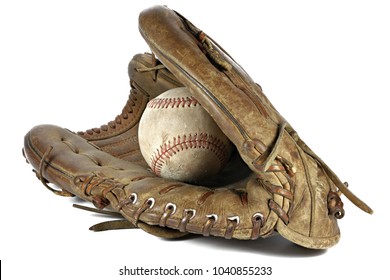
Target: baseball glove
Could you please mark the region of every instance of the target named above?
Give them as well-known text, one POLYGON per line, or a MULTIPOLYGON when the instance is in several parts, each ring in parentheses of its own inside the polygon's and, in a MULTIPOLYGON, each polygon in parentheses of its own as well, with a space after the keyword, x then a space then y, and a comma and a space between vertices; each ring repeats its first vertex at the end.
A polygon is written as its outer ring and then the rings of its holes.
POLYGON ((184 86, 158 61, 154 55, 146 54, 138 54, 133 57, 128 66, 128 73, 130 80, 130 94, 127 101, 120 114, 113 120, 104 125, 81 132, 77 132, 78 135, 100 148, 101 150, 121 159, 137 163, 146 167, 147 165, 140 152, 138 141, 138 124, 144 110, 148 102, 162 93, 168 90, 178 87, 184 86))
POLYGON ((34 127, 25 137, 24 152, 43 184, 54 192, 61 195, 74 195, 91 202, 99 209, 107 208, 113 213, 118 213, 126 219, 101 227, 105 228, 138 227, 154 235, 173 238, 191 233, 241 239, 255 239, 277 233, 289 240, 304 247, 319 249, 331 247, 338 242, 340 235, 337 220, 345 215, 340 197, 341 192, 365 212, 372 213, 371 209, 354 195, 349 190, 326 164, 301 140, 296 132, 271 104, 260 88, 235 61, 214 41, 181 15, 163 6, 156 6, 142 12, 139 19, 139 30, 162 64, 149 55, 135 56, 146 60, 134 59, 132 63, 138 63, 133 80, 129 103, 118 117, 107 125, 78 134, 55 126, 47 125, 34 127), (188 88, 234 144, 236 151, 227 167, 204 185, 197 185, 161 178, 149 171, 139 153, 136 127, 148 99, 168 89, 183 85, 188 88), (49 182, 63 190, 56 190, 49 186, 49 182), (134 100, 135 91, 141 95, 134 100), (146 68, 144 62, 152 61, 146 68), (169 79, 159 79, 160 75, 169 79))

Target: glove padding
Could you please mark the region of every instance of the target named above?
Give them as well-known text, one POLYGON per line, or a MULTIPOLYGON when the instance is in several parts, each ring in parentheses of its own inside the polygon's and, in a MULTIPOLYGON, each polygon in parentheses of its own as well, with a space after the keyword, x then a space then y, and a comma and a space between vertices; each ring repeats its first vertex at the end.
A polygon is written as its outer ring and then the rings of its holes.
POLYGON ((99 149, 83 138, 59 127, 46 125, 33 128, 25 137, 25 153, 44 185, 50 182, 63 189, 59 194, 71 194, 92 202, 99 208, 108 208, 119 213, 133 225, 159 236, 176 237, 186 232, 240 239, 254 239, 268 236, 276 232, 293 242, 305 247, 319 249, 331 247, 338 242, 340 234, 336 220, 345 214, 338 193, 340 190, 367 212, 373 211, 352 194, 323 161, 308 148, 293 129, 275 109, 263 93, 261 89, 231 57, 218 45, 185 18, 166 7, 156 6, 141 13, 139 24, 141 33, 153 51, 182 84, 188 87, 237 148, 237 154, 224 171, 205 186, 192 185, 158 177, 141 164, 121 160, 99 149))

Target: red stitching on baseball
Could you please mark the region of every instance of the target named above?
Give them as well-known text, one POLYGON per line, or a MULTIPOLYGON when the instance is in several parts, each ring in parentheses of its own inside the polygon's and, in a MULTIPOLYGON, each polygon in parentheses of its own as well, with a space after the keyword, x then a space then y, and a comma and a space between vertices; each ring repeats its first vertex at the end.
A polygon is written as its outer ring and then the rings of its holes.
POLYGON ((157 98, 153 99, 148 103, 147 107, 152 109, 169 108, 190 107, 200 105, 198 101, 192 96, 187 96, 189 97, 161 98, 157 98))
POLYGON ((160 148, 155 151, 151 159, 151 167, 154 173, 160 176, 162 168, 166 161, 179 152, 189 149, 199 148, 203 149, 207 149, 214 153, 220 161, 221 165, 229 159, 226 157, 228 153, 227 148, 223 142, 218 138, 214 136, 210 135, 206 133, 195 133, 193 136, 192 134, 174 137, 172 143, 169 139, 167 142, 160 146, 160 148))

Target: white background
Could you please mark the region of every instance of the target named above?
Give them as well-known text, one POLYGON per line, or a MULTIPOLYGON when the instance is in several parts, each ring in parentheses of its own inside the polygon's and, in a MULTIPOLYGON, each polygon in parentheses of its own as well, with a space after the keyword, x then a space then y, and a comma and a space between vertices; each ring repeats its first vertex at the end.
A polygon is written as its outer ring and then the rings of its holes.
MULTIPOLYGON (((14 1, 0 1, 0 74, 1 114, 0 255, 3 279, 126 279, 119 276, 119 268, 141 266, 145 268, 160 267, 200 268, 212 270, 213 266, 272 266, 274 274, 268 279, 336 279, 370 278, 384 279, 387 272, 389 213, 389 111, 390 79, 389 8, 385 1, 167 1, 161 2, 178 11, 222 45, 263 88, 267 96, 313 150, 323 158, 342 179, 348 181, 351 189, 376 211, 372 216, 362 212, 344 198, 346 217, 339 222, 342 234, 339 244, 325 252, 303 249, 279 237, 254 241, 241 241, 199 237, 174 241, 160 239, 138 230, 130 230, 95 233, 88 230, 89 226, 103 220, 101 216, 78 210, 70 206, 78 200, 55 196, 42 186, 22 157, 23 137, 34 125, 51 123, 77 131, 101 125, 113 119, 121 111, 129 92, 127 65, 134 54, 149 51, 138 31, 138 13, 158 1, 14 1)), ((218 279, 222 277, 169 277, 169 279, 218 279)), ((244 277, 235 276, 226 279, 256 279, 260 276, 244 277)), ((162 277, 131 277, 127 279, 158 279, 162 277)))

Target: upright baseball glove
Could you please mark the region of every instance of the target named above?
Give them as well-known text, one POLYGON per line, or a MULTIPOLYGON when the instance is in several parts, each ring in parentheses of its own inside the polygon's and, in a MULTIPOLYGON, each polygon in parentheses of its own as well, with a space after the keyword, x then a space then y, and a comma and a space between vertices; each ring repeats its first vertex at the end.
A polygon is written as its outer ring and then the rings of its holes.
MULTIPOLYGON (((340 235, 337 220, 345 215, 339 194, 343 193, 354 203, 366 212, 372 213, 371 209, 348 190, 329 167, 301 140, 293 128, 276 110, 265 96, 262 90, 234 60, 215 42, 181 15, 163 6, 156 6, 142 12, 139 19, 140 32, 162 64, 154 62, 144 70, 154 75, 161 70, 169 74, 168 68, 175 77, 163 86, 143 82, 144 96, 153 97, 165 90, 182 84, 188 88, 234 144, 237 149, 230 163, 222 172, 201 186, 160 178, 147 169, 139 154, 136 127, 147 100, 142 101, 134 118, 120 128, 130 111, 131 105, 113 122, 100 128, 77 134, 55 126, 46 125, 34 127, 25 137, 24 151, 27 159, 33 166, 40 180, 49 188, 58 194, 75 195, 94 204, 98 208, 108 208, 122 215, 128 221, 120 223, 119 227, 129 226, 138 227, 158 236, 175 237, 188 233, 219 236, 227 238, 250 239, 265 237, 277 232, 289 240, 304 247, 319 249, 331 247, 338 242, 340 235), (51 189, 48 182, 60 187, 62 191, 51 189), (122 143, 133 142, 132 148, 122 143), (133 157, 122 156, 130 154, 137 155, 133 157)), ((133 81, 133 89, 139 89, 133 81)))
POLYGON ((116 157, 142 165, 147 166, 147 165, 140 152, 139 147, 137 133, 138 135, 138 124, 147 103, 152 99, 164 92, 171 89, 184 86, 154 57, 156 56, 147 53, 143 54, 138 54, 133 57, 128 66, 128 73, 130 80, 130 94, 126 103, 121 112, 114 120, 102 125, 98 128, 94 128, 76 133, 104 151, 116 157))

